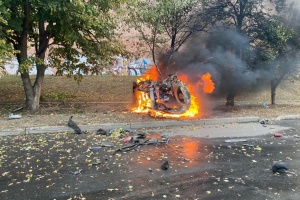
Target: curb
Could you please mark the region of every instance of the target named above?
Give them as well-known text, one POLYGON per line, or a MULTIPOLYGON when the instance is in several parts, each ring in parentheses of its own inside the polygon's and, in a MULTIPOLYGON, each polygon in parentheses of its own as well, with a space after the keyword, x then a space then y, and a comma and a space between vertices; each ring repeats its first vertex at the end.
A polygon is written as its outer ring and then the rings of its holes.
POLYGON ((289 115, 285 116, 280 116, 274 119, 279 120, 287 120, 300 119, 300 115, 289 115))
MULTIPOLYGON (((110 123, 90 125, 79 125, 82 131, 95 131, 100 128, 108 130, 118 128, 126 128, 137 129, 146 128, 169 127, 183 126, 210 125, 222 124, 237 123, 246 123, 257 122, 261 119, 258 117, 238 117, 236 118, 227 118, 205 119, 198 120, 182 121, 169 121, 147 122, 143 122, 121 123, 110 123)), ((24 135, 33 134, 48 133, 71 132, 74 130, 66 126, 45 126, 43 127, 34 127, 22 129, 14 129, 0 130, 0 136, 24 135)))
MULTIPOLYGON (((223 118, 207 119, 183 121, 177 120, 179 121, 168 121, 146 122, 119 123, 110 123, 90 125, 79 125, 82 131, 95 131, 100 128, 108 130, 118 128, 129 128, 133 129, 150 128, 156 128, 160 127, 164 128, 169 127, 188 126, 207 125, 225 124, 236 123, 245 123, 258 122, 262 119, 258 117, 239 117, 235 118, 223 118)), ((22 129, 18 128, 19 129, 14 129, 0 130, 0 136, 26 135, 31 134, 51 133, 68 132, 73 132, 73 129, 66 126, 45 126, 43 127, 34 127, 22 129)), ((279 121, 282 120, 287 120, 300 119, 300 115, 289 115, 285 116, 281 116, 271 119, 279 121)))

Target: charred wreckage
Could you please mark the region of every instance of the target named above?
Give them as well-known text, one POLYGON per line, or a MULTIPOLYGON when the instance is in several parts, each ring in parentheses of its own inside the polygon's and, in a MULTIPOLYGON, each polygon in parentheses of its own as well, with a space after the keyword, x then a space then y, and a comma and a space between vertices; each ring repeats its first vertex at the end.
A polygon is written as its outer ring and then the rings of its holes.
POLYGON ((189 109, 191 102, 191 97, 190 92, 188 88, 185 83, 178 79, 178 77, 176 73, 170 74, 167 78, 162 81, 145 80, 137 82, 133 82, 133 92, 136 98, 138 104, 143 108, 140 109, 146 109, 154 111, 163 112, 173 114, 181 114, 185 112, 189 109), (147 102, 142 104, 141 102, 147 102))

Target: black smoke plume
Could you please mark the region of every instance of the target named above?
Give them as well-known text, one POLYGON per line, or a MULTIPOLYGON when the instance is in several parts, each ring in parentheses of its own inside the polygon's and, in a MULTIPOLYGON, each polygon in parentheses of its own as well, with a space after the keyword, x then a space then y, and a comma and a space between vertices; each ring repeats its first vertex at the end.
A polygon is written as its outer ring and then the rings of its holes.
POLYGON ((217 30, 208 36, 194 39, 188 44, 185 47, 182 51, 176 53, 171 56, 167 54, 162 56, 158 66, 164 76, 173 73, 188 75, 189 82, 196 83, 199 79, 199 74, 202 75, 208 72, 212 75, 212 79, 215 84, 215 89, 213 94, 222 95, 226 95, 231 92, 235 94, 239 93, 242 90, 253 87, 256 85, 258 78, 269 76, 267 71, 263 70, 254 70, 250 69, 246 60, 255 59, 255 53, 251 51, 248 38, 234 31, 221 29, 223 30, 217 30))

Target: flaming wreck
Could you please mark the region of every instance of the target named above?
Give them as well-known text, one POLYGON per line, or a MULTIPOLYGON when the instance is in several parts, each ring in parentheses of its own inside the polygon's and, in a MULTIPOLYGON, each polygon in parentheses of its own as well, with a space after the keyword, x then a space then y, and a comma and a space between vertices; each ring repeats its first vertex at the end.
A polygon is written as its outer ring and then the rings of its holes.
POLYGON ((189 77, 184 74, 178 74, 174 73, 167 76, 169 77, 162 79, 155 66, 154 66, 144 73, 137 81, 133 83, 133 88, 134 96, 136 100, 136 106, 132 110, 133 112, 140 113, 149 113, 153 117, 178 118, 196 118, 200 116, 201 105, 200 96, 196 93, 199 92, 199 87, 205 93, 212 93, 214 90, 214 84, 211 78, 211 74, 209 73, 204 74, 200 75, 196 75, 198 80, 196 84, 189 83, 189 77))

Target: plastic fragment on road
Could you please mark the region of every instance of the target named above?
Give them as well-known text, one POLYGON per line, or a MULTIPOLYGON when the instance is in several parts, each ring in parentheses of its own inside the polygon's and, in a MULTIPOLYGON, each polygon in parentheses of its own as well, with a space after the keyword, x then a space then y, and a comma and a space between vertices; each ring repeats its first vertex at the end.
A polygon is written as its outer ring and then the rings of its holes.
POLYGON ((70 171, 70 173, 74 174, 72 175, 77 175, 82 174, 80 173, 84 170, 80 169, 77 171, 73 171, 75 172, 70 171))
POLYGON ((257 146, 253 149, 257 151, 262 151, 262 148, 259 146, 257 146))
POLYGON ((124 141, 126 143, 132 140, 132 137, 129 136, 125 138, 124 141))
POLYGON ((102 146, 93 146, 95 147, 91 147, 90 150, 93 151, 98 151, 102 149, 102 146))
POLYGON ((113 142, 108 141, 104 141, 103 143, 102 141, 102 147, 114 147, 115 146, 113 142))
POLYGON ((19 114, 9 113, 8 115, 8 119, 19 119, 23 117, 19 114))
POLYGON ((247 142, 247 140, 245 139, 229 139, 224 141, 227 143, 238 142, 247 142))
POLYGON ((282 137, 283 135, 279 133, 275 132, 277 133, 274 133, 274 137, 282 137))
POLYGON ((161 169, 164 170, 168 170, 169 169, 169 165, 168 161, 166 161, 162 164, 161 169))
POLYGON ((254 147, 254 145, 250 144, 243 144, 243 146, 252 147, 254 147))

